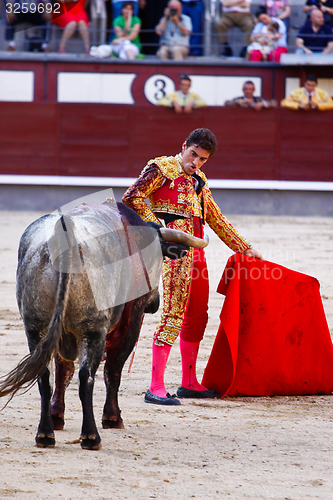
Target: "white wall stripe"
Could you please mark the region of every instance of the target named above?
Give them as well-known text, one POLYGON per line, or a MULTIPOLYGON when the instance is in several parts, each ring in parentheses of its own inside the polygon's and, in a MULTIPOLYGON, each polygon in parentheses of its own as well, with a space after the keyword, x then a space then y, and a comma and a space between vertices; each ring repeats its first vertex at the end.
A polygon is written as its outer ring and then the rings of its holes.
MULTIPOLYGON (((133 178, 105 177, 56 176, 20 175, 6 175, 4 174, 0 176, 0 184, 7 185, 39 185, 76 186, 123 187, 128 187, 137 179, 133 178)), ((333 182, 292 181, 266 180, 248 180, 226 179, 212 179, 208 181, 210 188, 217 189, 263 190, 296 191, 333 191, 333 182)))

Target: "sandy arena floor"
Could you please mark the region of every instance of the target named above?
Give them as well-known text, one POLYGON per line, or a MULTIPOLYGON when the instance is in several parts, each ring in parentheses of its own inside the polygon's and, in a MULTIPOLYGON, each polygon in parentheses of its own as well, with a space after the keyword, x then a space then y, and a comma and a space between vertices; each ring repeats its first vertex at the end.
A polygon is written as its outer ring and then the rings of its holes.
MULTIPOLYGON (((67 417, 65 430, 56 433, 57 446, 53 449, 39 449, 33 445, 41 407, 37 386, 22 395, 17 395, 0 414, 0 498, 31 499, 144 499, 155 498, 178 499, 274 499, 278 500, 333 499, 333 396, 234 398, 226 398, 220 401, 183 401, 181 406, 169 409, 143 403, 143 397, 150 380, 152 335, 159 316, 158 312, 155 316, 146 316, 131 371, 125 365, 120 392, 120 404, 125 425, 124 430, 103 430, 100 425, 105 392, 101 365, 96 380, 94 398, 95 415, 102 438, 102 449, 97 452, 81 450, 78 440, 81 426, 81 408, 78 395, 76 374, 67 392, 67 417)), ((323 302, 332 336, 333 325, 333 218, 324 218, 229 216, 231 221, 249 241, 262 252, 266 259, 315 277, 320 281, 323 302)), ((19 239, 26 226, 41 214, 34 212, 0 212, 0 277, 0 375, 7 374, 28 351, 22 322, 19 315, 15 297, 15 277, 19 239)), ((214 291, 231 251, 208 229, 211 241, 207 251, 211 282, 209 325, 199 353, 198 373, 203 373, 218 327, 218 318, 224 298, 214 291)), ((180 384, 181 371, 178 341, 172 349, 166 373, 167 388, 173 393, 180 384)))

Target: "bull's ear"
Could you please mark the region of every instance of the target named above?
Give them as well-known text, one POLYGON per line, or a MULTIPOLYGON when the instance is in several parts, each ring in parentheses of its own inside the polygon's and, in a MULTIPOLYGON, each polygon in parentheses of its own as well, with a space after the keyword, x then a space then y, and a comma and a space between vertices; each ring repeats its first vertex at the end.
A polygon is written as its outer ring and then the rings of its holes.
POLYGON ((189 246, 187 245, 177 243, 165 242, 163 240, 162 247, 162 253, 164 257, 167 257, 173 259, 177 259, 181 258, 185 256, 189 250, 189 246))

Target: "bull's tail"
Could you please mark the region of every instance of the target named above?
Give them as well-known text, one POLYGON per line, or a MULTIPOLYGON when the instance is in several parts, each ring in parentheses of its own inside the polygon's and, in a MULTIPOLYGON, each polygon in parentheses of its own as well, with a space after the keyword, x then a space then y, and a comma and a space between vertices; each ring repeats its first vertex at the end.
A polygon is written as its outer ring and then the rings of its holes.
MULTIPOLYGON (((10 399, 21 389, 27 390, 37 382, 38 378, 43 375, 55 351, 57 351, 62 331, 62 323, 68 295, 70 272, 60 272, 58 274, 58 280, 54 312, 49 325, 48 330, 36 346, 35 350, 23 358, 15 368, 5 376, 0 378, 0 397, 11 395, 10 399)), ((57 231, 70 230, 72 235, 72 221, 66 217, 66 222, 63 217, 56 223, 55 232, 57 236, 57 231)))

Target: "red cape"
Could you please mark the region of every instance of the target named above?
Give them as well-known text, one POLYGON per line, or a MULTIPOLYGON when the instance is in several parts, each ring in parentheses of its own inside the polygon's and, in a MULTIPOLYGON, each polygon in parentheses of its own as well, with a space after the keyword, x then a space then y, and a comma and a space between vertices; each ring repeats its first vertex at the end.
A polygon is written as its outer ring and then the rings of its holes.
POLYGON ((235 254, 228 261, 217 290, 226 296, 220 316, 221 323, 204 374, 202 382, 207 388, 216 390, 223 395, 240 396, 327 394, 333 393, 333 347, 319 291, 319 282, 314 278, 288 269, 273 263, 235 254))

